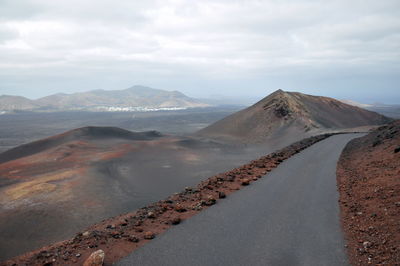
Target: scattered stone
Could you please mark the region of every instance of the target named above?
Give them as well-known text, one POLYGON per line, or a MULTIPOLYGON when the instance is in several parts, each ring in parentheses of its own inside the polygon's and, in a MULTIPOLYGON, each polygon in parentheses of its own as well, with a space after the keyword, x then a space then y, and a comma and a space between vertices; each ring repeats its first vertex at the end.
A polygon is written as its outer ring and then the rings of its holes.
POLYGON ((224 192, 220 191, 218 194, 218 195, 220 199, 225 198, 226 198, 226 194, 224 192))
POLYGON ((155 238, 155 234, 153 232, 149 231, 147 232, 145 232, 144 237, 144 239, 150 240, 155 238))
POLYGON ((117 227, 114 225, 107 225, 106 229, 114 229, 117 227))
POLYGON ((154 212, 151 211, 147 213, 147 217, 152 219, 156 218, 156 216, 154 212))
POLYGON ((364 249, 366 249, 372 247, 372 243, 368 241, 364 241, 363 244, 364 249))
POLYGON ((359 248, 357 249, 359 253, 359 254, 363 254, 367 252, 366 251, 364 248, 359 248))
POLYGON ((400 202, 395 202, 395 205, 398 207, 400 207, 400 202))
POLYGON ((116 239, 117 239, 121 238, 121 234, 119 232, 115 231, 111 233, 112 237, 116 239))
POLYGON ((87 237, 91 234, 89 233, 91 232, 87 231, 83 233, 82 236, 87 237))
POLYGON ((396 147, 398 148, 395 148, 394 153, 396 153, 400 152, 400 147, 396 147))
POLYGON ((249 179, 246 178, 242 179, 241 184, 241 185, 246 186, 250 184, 249 179))
POLYGON ((216 199, 211 195, 207 196, 207 200, 203 203, 207 206, 210 206, 215 204, 216 203, 216 199))
POLYGON ((79 253, 78 253, 74 256, 79 257, 82 255, 79 253))
POLYGON ((186 212, 186 208, 179 204, 176 204, 174 208, 176 210, 174 211, 181 212, 186 212))
POLYGON ((192 210, 201 211, 202 209, 202 205, 205 203, 202 199, 201 201, 197 203, 193 208, 192 206, 192 210))
POLYGON ((83 264, 83 266, 102 266, 104 261, 105 255, 104 251, 100 249, 92 253, 86 260, 83 264))
POLYGON ((135 243, 139 242, 139 238, 138 238, 134 235, 130 235, 128 239, 130 241, 135 243))
POLYGON ((181 218, 180 217, 176 217, 172 219, 171 222, 172 225, 176 225, 180 224, 181 220, 181 218))

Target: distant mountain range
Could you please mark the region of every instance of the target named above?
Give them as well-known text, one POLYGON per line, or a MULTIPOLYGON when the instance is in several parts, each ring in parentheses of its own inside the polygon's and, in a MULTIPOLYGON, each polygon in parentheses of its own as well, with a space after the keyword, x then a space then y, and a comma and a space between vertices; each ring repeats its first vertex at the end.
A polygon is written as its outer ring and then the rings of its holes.
POLYGON ((289 92, 278 90, 263 99, 257 103, 245 109, 231 115, 199 131, 198 135, 205 137, 237 141, 249 143, 254 142, 261 142, 269 139, 275 141, 285 139, 290 139, 294 140, 300 136, 304 137, 329 130, 336 129, 354 128, 364 126, 385 124, 391 121, 391 119, 377 113, 344 103, 335 99, 326 97, 308 95, 296 92, 289 92))
POLYGON ((61 93, 52 95, 35 100, 31 100, 20 96, 12 96, 6 95, 0 96, 0 112, 3 113, 17 111, 43 111, 41 112, 78 110, 87 111, 147 111, 170 110, 175 110, 199 107, 206 107, 210 105, 196 99, 189 97, 178 91, 170 91, 162 90, 141 86, 134 86, 124 90, 115 90, 111 91, 101 90, 96 90, 87 92, 68 94, 61 93))

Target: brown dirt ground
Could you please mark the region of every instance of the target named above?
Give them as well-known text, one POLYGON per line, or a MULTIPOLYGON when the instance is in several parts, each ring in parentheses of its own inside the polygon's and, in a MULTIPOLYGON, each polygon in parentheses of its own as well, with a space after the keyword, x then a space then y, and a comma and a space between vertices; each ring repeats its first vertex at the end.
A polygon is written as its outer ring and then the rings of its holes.
POLYGON ((364 137, 351 141, 344 150, 339 161, 337 171, 340 200, 342 223, 346 237, 349 257, 352 265, 400 265, 400 119, 386 126, 382 126, 364 137))
POLYGON ((73 239, 66 240, 14 258, 0 264, 1 265, 80 265, 95 251, 101 249, 106 253, 104 265, 111 265, 139 247, 143 245, 159 234, 165 232, 168 228, 177 224, 182 220, 186 219, 215 204, 221 199, 238 190, 243 186, 249 185, 265 175, 286 159, 306 148, 332 135, 333 134, 325 134, 306 139, 295 143, 277 152, 262 157, 247 164, 224 173, 209 178, 199 184, 194 188, 186 188, 183 192, 175 194, 165 199, 131 213, 124 214, 98 223, 77 234, 73 239))

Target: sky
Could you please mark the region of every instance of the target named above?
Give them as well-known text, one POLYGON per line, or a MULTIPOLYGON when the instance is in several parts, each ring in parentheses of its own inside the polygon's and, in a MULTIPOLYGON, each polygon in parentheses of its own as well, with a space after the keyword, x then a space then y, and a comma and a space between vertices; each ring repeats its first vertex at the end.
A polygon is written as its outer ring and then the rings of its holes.
POLYGON ((278 89, 321 95, 367 103, 400 103, 400 0, 394 0, 323 0, 273 0, 267 1, 245 0, 160 0, 121 0, 115 1, 91 0, 0 0, 0 94, 20 95, 33 99, 60 92, 69 93, 99 89, 111 90, 128 88, 134 85, 143 85, 155 88, 180 91, 192 97, 228 97, 232 99, 256 99, 278 89))

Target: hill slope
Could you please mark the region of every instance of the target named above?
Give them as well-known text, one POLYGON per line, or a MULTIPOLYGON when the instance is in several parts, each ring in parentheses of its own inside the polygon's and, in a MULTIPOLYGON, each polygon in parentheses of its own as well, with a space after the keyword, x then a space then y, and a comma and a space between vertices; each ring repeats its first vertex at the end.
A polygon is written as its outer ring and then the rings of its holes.
POLYGON ((3 111, 25 110, 30 110, 36 108, 38 108, 38 105, 33 101, 24 97, 19 96, 3 95, 1 96, 0 97, 0 112, 3 111))
POLYGON ((348 246, 348 252, 351 265, 400 265, 400 254, 398 250, 400 243, 399 225, 400 213, 400 119, 385 126, 380 127, 362 138, 355 139, 348 143, 342 154, 337 167, 338 188, 340 195, 341 219, 348 246))
POLYGON ((23 157, 32 155, 55 147, 69 142, 85 140, 91 141, 101 139, 114 139, 137 140, 150 140, 161 136, 162 135, 155 131, 143 132, 133 132, 115 127, 97 127, 90 126, 76 129, 54 136, 22 145, 4 152, 0 154, 0 164, 5 162, 14 160, 23 157))
POLYGON ((287 92, 278 90, 252 106, 229 116, 199 131, 198 134, 205 137, 218 138, 223 138, 248 142, 255 142, 262 141, 266 139, 276 139, 285 136, 294 136, 300 134, 305 134, 315 131, 322 131, 328 129, 350 128, 371 125, 377 125, 386 123, 392 120, 376 113, 352 106, 331 98, 318 96, 313 96, 295 92, 287 92))

